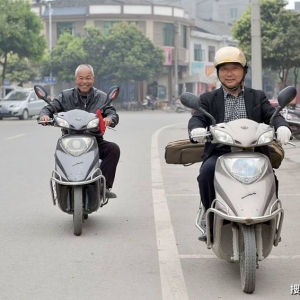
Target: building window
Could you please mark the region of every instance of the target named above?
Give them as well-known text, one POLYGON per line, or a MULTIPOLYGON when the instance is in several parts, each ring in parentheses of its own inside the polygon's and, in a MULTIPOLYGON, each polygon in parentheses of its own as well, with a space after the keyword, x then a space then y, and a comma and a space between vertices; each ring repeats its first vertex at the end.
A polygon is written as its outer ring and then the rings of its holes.
MULTIPOLYGON (((104 23, 103 34, 106 35, 109 33, 110 27, 111 27, 116 24, 122 22, 120 21, 105 21, 104 23)), ((137 26, 138 26, 138 21, 127 21, 125 22, 129 24, 133 24, 137 26)))
POLYGON ((71 35, 75 35, 75 31, 74 28, 73 23, 69 22, 64 22, 60 23, 57 23, 57 38, 59 38, 59 37, 62 33, 67 32, 71 34, 71 35))
POLYGON ((201 44, 194 44, 194 61, 204 61, 204 51, 205 50, 201 49, 201 44))
POLYGON ((230 11, 230 17, 232 20, 236 20, 238 17, 238 12, 237 8, 231 8, 230 11))
POLYGON ((173 24, 169 23, 164 23, 163 26, 163 46, 174 46, 174 28, 173 24))
POLYGON ((182 26, 182 44, 183 48, 187 49, 187 26, 183 25, 182 26))
POLYGON ((115 24, 120 22, 118 21, 105 21, 104 24, 104 30, 103 34, 106 35, 110 32, 109 31, 110 27, 111 27, 115 24))
POLYGON ((215 52, 215 47, 213 46, 209 46, 208 53, 208 61, 210 62, 214 62, 215 52))

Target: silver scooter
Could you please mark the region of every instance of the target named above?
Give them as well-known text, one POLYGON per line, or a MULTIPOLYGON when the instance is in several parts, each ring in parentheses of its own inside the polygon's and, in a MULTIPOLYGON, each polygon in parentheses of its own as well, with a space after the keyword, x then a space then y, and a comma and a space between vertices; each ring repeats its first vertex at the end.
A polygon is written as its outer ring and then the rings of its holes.
POLYGON ((295 97, 297 92, 294 87, 287 87, 278 94, 279 105, 271 119, 269 125, 261 123, 260 124, 248 119, 240 119, 225 123, 216 124, 216 120, 201 107, 200 101, 194 94, 186 93, 181 95, 180 100, 186 106, 201 112, 213 121, 206 136, 213 142, 231 146, 232 152, 220 156, 216 163, 214 183, 216 197, 211 206, 205 213, 201 206, 196 219, 196 227, 203 233, 207 230, 207 248, 212 249, 216 256, 229 262, 236 262, 240 264, 240 269, 242 288, 245 293, 253 293, 255 289, 256 277, 256 271, 259 262, 266 258, 271 252, 273 245, 277 246, 281 240, 280 236, 283 222, 284 211, 280 200, 276 196, 275 178, 269 158, 262 154, 254 151, 255 147, 271 144, 275 137, 273 122, 275 115, 295 97))
MULTIPOLYGON (((58 140, 55 152, 55 168, 50 179, 50 187, 52 194, 53 205, 58 204, 59 208, 65 213, 73 215, 73 221, 74 233, 77 237, 82 234, 82 226, 83 220, 88 218, 89 215, 108 203, 109 199, 106 195, 106 180, 102 173, 100 168, 99 151, 97 142, 95 136, 91 134, 91 131, 99 129, 99 121, 104 125, 100 110, 99 114, 89 113, 83 110, 75 109, 66 112, 54 113, 53 119, 48 122, 38 120, 38 124, 45 125, 45 123, 61 128, 63 133, 58 140)), ((119 95, 119 87, 113 86, 107 94, 106 100, 102 108, 111 103, 119 95)), ((33 87, 38 97, 51 105, 46 90, 41 86, 37 85, 33 87)))

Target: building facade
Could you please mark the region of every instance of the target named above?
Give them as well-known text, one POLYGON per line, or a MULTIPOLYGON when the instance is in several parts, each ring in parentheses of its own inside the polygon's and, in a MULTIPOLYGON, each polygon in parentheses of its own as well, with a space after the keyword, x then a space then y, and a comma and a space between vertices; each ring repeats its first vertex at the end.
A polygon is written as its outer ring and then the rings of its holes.
MULTIPOLYGON (((189 91, 198 94, 217 85, 217 80, 213 65, 213 58, 216 50, 224 45, 234 44, 230 32, 230 28, 222 23, 211 21, 191 19, 184 7, 160 4, 159 1, 130 0, 121 2, 112 0, 94 1, 74 0, 70 6, 70 1, 62 0, 50 1, 34 3, 32 9, 41 19, 44 25, 44 35, 46 36, 49 48, 54 48, 61 32, 67 30, 74 35, 84 35, 84 25, 101 27, 105 35, 114 23, 122 21, 134 22, 140 29, 155 45, 163 50, 165 55, 164 72, 156 75, 154 82, 148 82, 148 87, 155 87, 154 97, 155 96, 170 103, 173 95, 179 96, 183 91, 189 91)), ((142 86, 132 85, 124 97, 127 101, 131 99, 143 99, 149 90, 146 82, 142 86)), ((54 95, 67 87, 62 83, 57 83, 54 88, 54 95)))

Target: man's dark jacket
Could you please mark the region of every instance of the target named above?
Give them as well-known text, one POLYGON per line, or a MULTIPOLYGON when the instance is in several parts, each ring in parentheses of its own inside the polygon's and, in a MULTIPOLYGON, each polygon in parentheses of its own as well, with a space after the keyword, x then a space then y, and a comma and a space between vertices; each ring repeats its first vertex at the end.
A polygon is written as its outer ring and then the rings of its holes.
MULTIPOLYGON (((244 87, 244 95, 247 117, 252 120, 258 123, 264 123, 269 124, 270 119, 276 109, 271 105, 264 92, 259 90, 244 87)), ((204 110, 211 114, 216 119, 216 123, 223 123, 225 116, 225 105, 223 88, 222 87, 213 91, 205 93, 200 96, 201 106, 204 110)), ((192 129, 201 127, 209 129, 209 126, 212 125, 211 119, 205 116, 200 112, 195 112, 189 121, 188 126, 189 135, 192 129)), ((217 145, 207 141, 205 144, 203 155, 203 162, 209 157, 217 145)), ((288 124, 280 114, 277 114, 274 120, 275 132, 279 126, 285 126, 289 127, 288 124)), ((269 151, 267 146, 257 147, 256 150, 265 154, 265 155, 269 156, 269 151)))
MULTIPOLYGON (((106 93, 93 87, 85 100, 83 100, 77 87, 75 88, 67 89, 62 91, 58 97, 53 99, 52 104, 53 106, 49 105, 46 106, 40 111, 39 116, 47 115, 52 117, 55 112, 53 105, 56 108, 57 112, 64 112, 75 109, 79 109, 84 110, 91 113, 96 113, 97 110, 102 108, 106 99, 106 93)), ((117 125, 119 121, 119 117, 115 109, 111 104, 102 109, 102 114, 104 118, 109 116, 112 120, 112 124, 109 126, 113 127, 117 125)), ((101 139, 102 135, 98 132, 93 132, 97 137, 101 139)))

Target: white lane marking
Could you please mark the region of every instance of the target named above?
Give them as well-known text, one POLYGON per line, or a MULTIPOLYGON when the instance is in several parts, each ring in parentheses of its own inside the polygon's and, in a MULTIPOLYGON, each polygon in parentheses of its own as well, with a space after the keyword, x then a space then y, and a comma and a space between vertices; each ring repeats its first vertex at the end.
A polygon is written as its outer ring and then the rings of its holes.
POLYGON ((14 139, 24 136, 26 136, 26 134, 21 134, 14 136, 13 136, 5 139, 8 140, 14 139))
MULTIPOLYGON (((179 257, 182 259, 220 259, 215 255, 180 255, 179 257)), ((265 259, 300 259, 300 255, 270 255, 265 259)))
POLYGON ((162 292, 162 300, 189 300, 184 278, 173 229, 170 216, 169 209, 167 204, 165 192, 163 184, 158 146, 158 137, 161 131, 167 128, 179 124, 169 125, 158 130, 152 135, 151 148, 151 167, 152 189, 153 204, 157 241, 158 254, 162 292))

